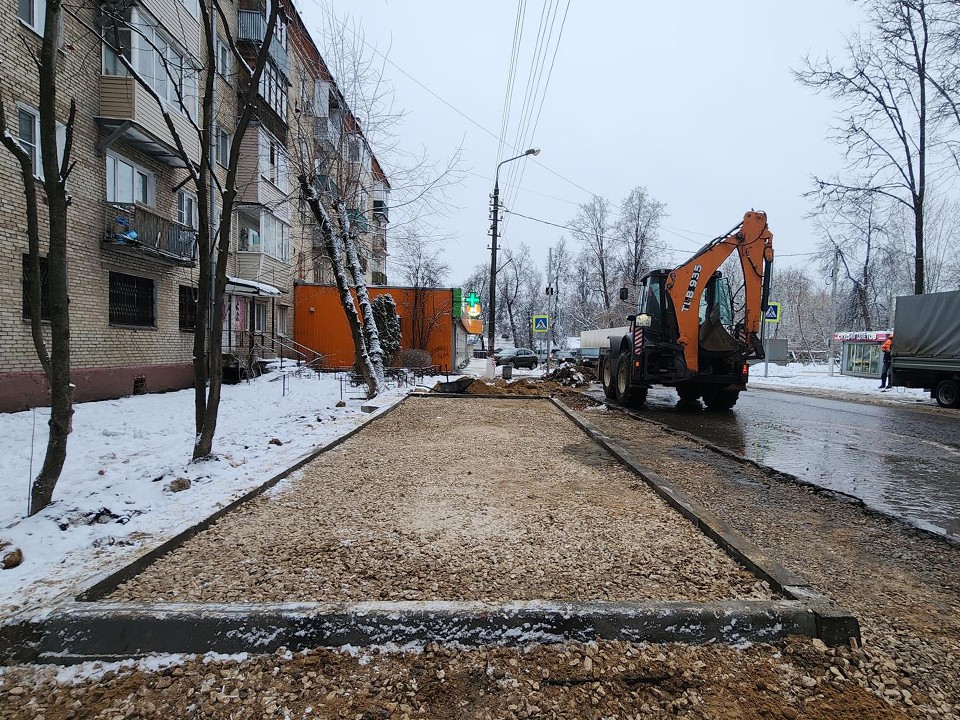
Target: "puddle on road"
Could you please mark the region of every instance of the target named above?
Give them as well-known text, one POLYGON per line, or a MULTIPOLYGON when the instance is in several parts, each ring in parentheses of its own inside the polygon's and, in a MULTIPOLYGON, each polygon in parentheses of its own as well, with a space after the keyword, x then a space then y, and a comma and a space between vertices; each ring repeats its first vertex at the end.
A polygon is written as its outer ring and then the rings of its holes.
POLYGON ((656 388, 650 393, 644 415, 675 429, 682 430, 748 458, 820 486, 857 497, 871 507, 902 518, 919 527, 960 540, 960 470, 956 461, 960 448, 960 424, 936 413, 917 413, 894 407, 867 405, 756 390, 742 396, 734 411, 717 413, 686 403, 678 404, 673 390, 656 388))

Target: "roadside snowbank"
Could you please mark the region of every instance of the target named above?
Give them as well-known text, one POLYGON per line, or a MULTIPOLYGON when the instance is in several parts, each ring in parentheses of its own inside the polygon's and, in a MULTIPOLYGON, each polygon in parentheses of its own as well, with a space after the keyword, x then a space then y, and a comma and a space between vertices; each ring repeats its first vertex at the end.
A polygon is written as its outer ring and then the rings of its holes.
POLYGON ((764 364, 760 363, 750 366, 749 386, 754 388, 787 389, 799 391, 814 391, 841 394, 849 399, 869 398, 874 402, 935 404, 928 393, 921 389, 895 388, 883 391, 879 390, 879 380, 875 378, 866 378, 843 375, 835 367, 835 373, 831 378, 827 365, 804 365, 796 362, 785 366, 770 364, 768 370, 768 377, 764 377, 764 364))

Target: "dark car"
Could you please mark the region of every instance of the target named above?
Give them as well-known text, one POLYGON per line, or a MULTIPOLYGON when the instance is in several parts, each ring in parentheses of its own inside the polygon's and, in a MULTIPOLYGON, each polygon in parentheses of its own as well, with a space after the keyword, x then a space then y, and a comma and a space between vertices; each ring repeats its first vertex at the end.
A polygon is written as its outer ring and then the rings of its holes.
POLYGON ((551 355, 551 360, 557 364, 565 362, 574 363, 578 362, 578 359, 574 352, 567 350, 556 350, 551 355))
POLYGON ((600 353, 600 348, 580 348, 580 363, 589 367, 597 367, 600 353))
POLYGON ((495 353, 494 360, 496 365, 510 365, 516 368, 528 368, 533 369, 538 366, 538 357, 532 350, 525 348, 511 348, 495 353))

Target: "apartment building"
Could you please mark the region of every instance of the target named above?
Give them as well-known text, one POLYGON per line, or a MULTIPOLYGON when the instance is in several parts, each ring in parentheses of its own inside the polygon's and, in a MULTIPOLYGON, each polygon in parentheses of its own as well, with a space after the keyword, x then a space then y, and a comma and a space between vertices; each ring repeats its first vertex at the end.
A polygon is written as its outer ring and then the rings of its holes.
MULTIPOLYGON (((211 151, 213 170, 223 182, 237 115, 237 96, 250 80, 226 38, 234 37, 241 56, 252 59, 263 42, 267 9, 250 0, 222 4, 228 26, 217 26, 216 58, 207 58, 197 0, 137 0, 124 4, 124 26, 107 30, 98 6, 73 6, 64 19, 58 115, 67 120, 70 100, 77 102, 68 247, 73 376, 77 402, 192 386, 193 332, 198 301, 196 252, 197 204, 181 153, 166 124, 169 117, 190 160, 211 151), (202 148, 195 127, 199 114, 197 96, 206 72, 214 72, 217 115, 212 148, 202 148), (127 63, 149 84, 150 92, 127 71, 127 63), (105 44, 99 33, 113 33, 105 44)), ((347 203, 352 221, 361 229, 368 283, 385 282, 386 234, 389 185, 295 8, 287 3, 269 50, 269 61, 260 82, 257 115, 244 136, 224 311, 224 352, 234 353, 257 337, 257 352, 293 352, 293 288, 297 280, 316 280, 324 265, 316 238, 323 230, 303 208, 296 178, 304 166, 328 168, 329 190, 323 199, 333 213, 338 180, 352 191, 347 203), (327 143, 322 157, 316 154, 316 117, 330 118, 327 128, 345 130, 344 142, 327 143), (303 134, 304 92, 311 100, 310 145, 296 144, 303 134)), ((0 260, 0 332, 0 412, 47 404, 46 382, 32 343, 27 298, 25 202, 16 162, 9 152, 0 151, 0 209, 8 219, 0 260)), ((37 68, 30 54, 40 49, 44 0, 3 0, 11 5, 0 30, 9 51, 0 69, 0 82, 10 131, 38 159, 37 68)), ((44 245, 46 230, 41 205, 41 238, 44 245)))

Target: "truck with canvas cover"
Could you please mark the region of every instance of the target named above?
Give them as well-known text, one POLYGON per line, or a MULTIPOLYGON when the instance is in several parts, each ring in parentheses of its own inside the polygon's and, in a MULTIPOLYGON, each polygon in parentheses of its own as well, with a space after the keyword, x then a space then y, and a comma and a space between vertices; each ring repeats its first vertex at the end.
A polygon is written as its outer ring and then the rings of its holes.
POLYGON ((897 297, 894 334, 891 350, 892 385, 925 389, 943 407, 960 408, 960 291, 897 297))
MULTIPOLYGON (((772 236, 764 212, 749 211, 735 228, 705 245, 686 262, 676 268, 651 271, 640 280, 636 313, 628 316, 627 332, 611 331, 601 350, 599 374, 606 396, 628 407, 644 403, 648 388, 655 384, 673 386, 682 400, 694 401, 701 398, 711 409, 729 409, 735 404, 748 379, 748 359, 764 357, 760 333, 769 292, 770 270, 773 259, 772 236), (741 317, 734 317, 733 292, 719 268, 734 251, 738 253, 744 277, 744 304, 741 317)), ((630 298, 627 289, 621 288, 621 300, 630 298)))

